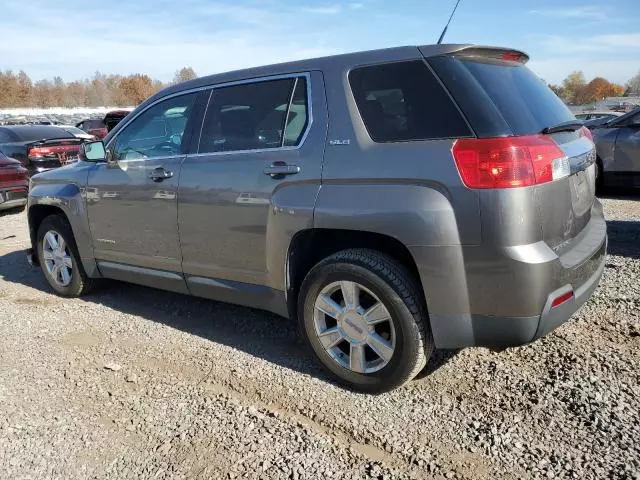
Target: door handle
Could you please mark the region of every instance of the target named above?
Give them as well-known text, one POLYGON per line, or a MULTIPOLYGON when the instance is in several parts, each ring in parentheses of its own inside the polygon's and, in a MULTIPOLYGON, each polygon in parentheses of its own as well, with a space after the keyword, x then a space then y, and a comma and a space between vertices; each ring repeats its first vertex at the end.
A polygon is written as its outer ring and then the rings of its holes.
POLYGON ((293 175, 298 173, 302 170, 299 166, 295 165, 290 165, 284 162, 280 161, 276 161, 269 166, 264 169, 264 174, 270 176, 274 179, 279 179, 283 178, 288 175, 293 175))
POLYGON ((166 170, 162 167, 157 167, 159 168, 155 168, 149 176, 149 178, 155 182, 161 182, 166 179, 172 178, 173 176, 173 172, 171 171, 166 170))

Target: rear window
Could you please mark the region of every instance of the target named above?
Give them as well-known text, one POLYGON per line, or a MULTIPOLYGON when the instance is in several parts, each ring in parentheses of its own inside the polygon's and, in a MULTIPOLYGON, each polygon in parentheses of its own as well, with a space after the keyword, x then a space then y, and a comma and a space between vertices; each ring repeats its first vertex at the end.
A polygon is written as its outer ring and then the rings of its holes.
POLYGON ((74 136, 68 132, 60 128, 49 126, 26 125, 24 126, 13 127, 12 132, 22 141, 30 141, 66 138, 74 138, 74 136))
POLYGON ((349 80, 357 105, 366 127, 372 139, 377 142, 386 142, 466 137, 471 133, 463 118, 446 92, 423 61, 410 61, 363 67, 355 69, 349 73, 349 80))
POLYGON ((514 135, 525 135, 539 133, 545 128, 575 118, 566 106, 547 86, 545 82, 520 63, 488 59, 448 56, 429 59, 429 62, 456 99, 480 136, 487 125, 482 125, 484 118, 478 118, 478 105, 482 105, 486 115, 490 114, 486 99, 495 106, 514 135))
POLYGON ((10 142, 15 141, 14 135, 9 131, 7 130, 0 129, 0 143, 6 143, 10 142))

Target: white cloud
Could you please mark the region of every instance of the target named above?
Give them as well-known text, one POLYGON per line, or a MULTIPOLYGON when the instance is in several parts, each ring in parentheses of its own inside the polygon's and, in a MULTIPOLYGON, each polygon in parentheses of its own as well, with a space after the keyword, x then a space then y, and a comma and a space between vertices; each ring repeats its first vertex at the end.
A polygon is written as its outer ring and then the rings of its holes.
POLYGON ((529 14, 540 15, 557 18, 570 19, 599 20, 608 18, 607 14, 601 6, 586 5, 588 6, 583 6, 567 8, 559 8, 537 9, 528 11, 529 14))
POLYGON ((634 75, 638 72, 638 62, 631 59, 606 59, 596 60, 581 56, 574 56, 570 57, 552 57, 540 60, 534 59, 527 64, 539 77, 544 78, 547 82, 557 84, 561 82, 570 72, 581 70, 588 81, 597 76, 601 76, 609 80, 620 84, 624 84, 634 75))
POLYGON ((24 69, 34 80, 59 75, 68 80, 90 76, 97 70, 107 73, 145 73, 165 81, 171 79, 175 71, 183 66, 190 66, 201 75, 266 64, 339 53, 328 41, 324 29, 307 29, 300 10, 281 10, 281 4, 274 2, 257 6, 202 0, 183 0, 179 9, 163 7, 162 0, 157 0, 154 7, 140 3, 132 3, 120 9, 105 7, 100 11, 69 7, 62 9, 44 0, 33 0, 32 2, 10 3, 0 19, 0 29, 4 38, 20 38, 20 42, 0 42, 0 56, 3 68, 24 69), (68 25, 52 34, 51 25, 68 25), (282 28, 286 24, 297 25, 298 29, 282 28))
POLYGON ((613 54, 626 54, 634 52, 640 52, 640 33, 625 33, 623 34, 603 34, 590 36, 587 42, 583 37, 573 37, 558 35, 538 35, 530 36, 530 38, 536 41, 539 45, 544 47, 553 55, 568 55, 582 53, 588 53, 609 52, 613 54))
POLYGON ((315 7, 306 7, 302 8, 302 11, 313 14, 326 15, 336 15, 342 11, 342 5, 338 4, 323 6, 315 7))

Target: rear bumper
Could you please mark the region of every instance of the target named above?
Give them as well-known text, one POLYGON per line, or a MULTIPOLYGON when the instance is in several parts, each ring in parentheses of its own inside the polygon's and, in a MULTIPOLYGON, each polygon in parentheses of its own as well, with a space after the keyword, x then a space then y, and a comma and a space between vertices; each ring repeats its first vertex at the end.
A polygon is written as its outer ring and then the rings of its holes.
POLYGON ((27 193, 26 189, 22 190, 12 189, 0 189, 0 210, 4 210, 21 207, 27 205, 27 193))
MULTIPOLYGON (((603 273, 605 264, 604 260, 607 242, 602 245, 602 260, 595 271, 588 280, 575 290, 573 298, 552 309, 552 303, 555 298, 573 288, 569 285, 564 286, 549 294, 540 315, 525 317, 504 317, 477 315, 471 315, 471 326, 474 336, 473 345, 500 348, 523 345, 532 342, 549 333, 567 321, 591 296, 596 289, 603 273)), ((455 340, 450 337, 449 342, 455 340)))
POLYGON ((605 265, 607 242, 606 225, 600 203, 595 202, 590 222, 568 248, 555 252, 544 242, 508 247, 493 247, 481 246, 409 247, 418 267, 424 289, 434 340, 437 348, 451 349, 475 346, 501 348, 529 343, 548 333, 566 321, 586 302, 598 285, 605 265), (569 291, 574 291, 574 297, 552 309, 553 299, 569 291))

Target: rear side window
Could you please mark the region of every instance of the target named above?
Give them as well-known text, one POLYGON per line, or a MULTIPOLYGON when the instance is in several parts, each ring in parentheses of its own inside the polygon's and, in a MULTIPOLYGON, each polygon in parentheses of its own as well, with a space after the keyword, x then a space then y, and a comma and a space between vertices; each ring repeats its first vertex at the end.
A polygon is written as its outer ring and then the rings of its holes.
POLYGON ((472 134, 461 115, 444 89, 423 61, 410 61, 363 67, 352 70, 349 75, 349 80, 357 105, 366 127, 372 139, 377 142, 387 142, 465 137, 472 134))
POLYGON ((7 131, 0 129, 0 143, 6 143, 14 141, 14 139, 9 131, 7 131))
POLYGON ((199 153, 208 153, 278 148, 285 146, 295 146, 300 143, 308 124, 306 81, 305 77, 297 77, 218 88, 213 90, 205 116, 199 148, 199 153))
POLYGON ((547 87, 545 82, 520 63, 477 57, 466 57, 444 56, 429 59, 429 62, 457 101, 479 135, 484 136, 484 130, 487 123, 488 106, 485 102, 488 96, 488 101, 493 104, 514 135, 526 135, 540 133, 544 128, 575 119, 565 104, 547 87), (482 111, 478 106, 484 106, 482 111))

